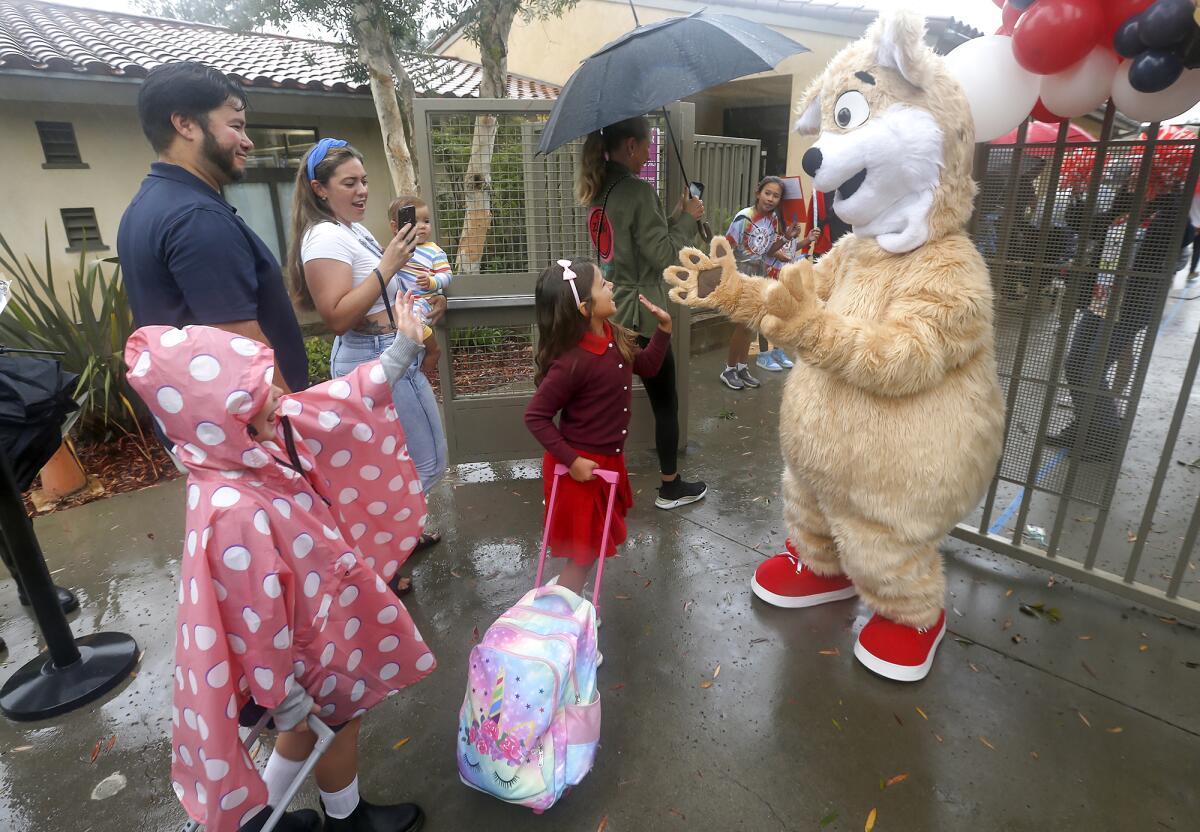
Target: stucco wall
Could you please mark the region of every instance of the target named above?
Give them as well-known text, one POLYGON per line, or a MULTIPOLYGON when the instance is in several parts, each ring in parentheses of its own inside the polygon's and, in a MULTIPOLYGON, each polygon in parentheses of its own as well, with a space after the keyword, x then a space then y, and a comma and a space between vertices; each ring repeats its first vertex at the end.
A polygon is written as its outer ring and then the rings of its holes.
MULTIPOLYGON (((130 104, 114 104, 5 100, 0 94, 0 154, 6 174, 6 198, 0 201, 0 230, 18 256, 30 255, 39 266, 44 262, 43 228, 48 228, 52 266, 60 283, 70 277, 79 260, 79 253, 67 253, 67 241, 59 209, 94 207, 106 249, 96 256, 115 257, 119 219, 155 157, 140 129, 135 108, 130 104), (43 169, 44 158, 35 124, 36 120, 72 122, 83 162, 90 166, 86 169, 43 169)), ((279 112, 282 101, 263 101, 250 90, 249 124, 317 128, 319 135, 345 138, 364 152, 372 191, 367 224, 381 240, 388 231, 385 209, 393 195, 376 120, 369 118, 279 112)), ((89 81, 76 81, 79 97, 87 96, 89 81)))

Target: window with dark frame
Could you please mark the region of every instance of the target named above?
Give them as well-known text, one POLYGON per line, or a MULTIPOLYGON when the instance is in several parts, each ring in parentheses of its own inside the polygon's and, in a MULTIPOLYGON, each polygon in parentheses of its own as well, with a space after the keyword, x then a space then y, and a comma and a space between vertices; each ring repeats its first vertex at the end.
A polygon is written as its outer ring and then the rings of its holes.
POLYGON ((35 121, 45 160, 43 168, 89 168, 82 160, 73 125, 69 122, 55 122, 35 121))
POLYGON ((65 208, 60 210, 68 242, 68 251, 89 251, 93 252, 109 249, 103 242, 94 208, 65 208))

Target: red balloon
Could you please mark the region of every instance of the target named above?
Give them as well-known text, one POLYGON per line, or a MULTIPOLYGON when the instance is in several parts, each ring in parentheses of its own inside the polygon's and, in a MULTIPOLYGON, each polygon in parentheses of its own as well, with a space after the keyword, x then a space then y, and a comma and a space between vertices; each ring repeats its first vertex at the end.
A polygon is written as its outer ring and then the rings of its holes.
POLYGON ((999 7, 1003 8, 1006 2, 1006 0, 993 0, 994 4, 999 7))
POLYGON ((1103 26, 1103 17, 1098 0, 1040 0, 1018 19, 1013 36, 1013 54, 1019 64, 1028 71, 1043 75, 1050 75, 1064 70, 1081 60, 1097 45, 1103 26))
POLYGON ((1035 121, 1051 123, 1058 123, 1067 119, 1048 110, 1040 98, 1039 98, 1035 104, 1031 112, 1031 116, 1035 121))
POLYGON ((1011 2, 1006 2, 1002 8, 1002 27, 1008 29, 1010 33, 1014 30, 1018 21, 1026 10, 1015 7, 1011 2))
POLYGON ((1100 38, 1103 44, 1111 48, 1116 31, 1127 19, 1143 11, 1153 4, 1156 0, 1107 0, 1102 5, 1106 7, 1103 12, 1104 18, 1100 38))

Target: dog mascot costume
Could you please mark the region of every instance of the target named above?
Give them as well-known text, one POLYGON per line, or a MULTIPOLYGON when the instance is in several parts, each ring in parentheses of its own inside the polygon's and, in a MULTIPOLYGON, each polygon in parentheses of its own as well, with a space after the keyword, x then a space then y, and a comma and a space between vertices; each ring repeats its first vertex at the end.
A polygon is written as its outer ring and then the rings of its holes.
POLYGON ((937 547, 951 528, 979 502, 996 468, 1002 446, 1004 407, 996 373, 993 343, 993 294, 986 264, 963 229, 973 211, 973 121, 966 97, 941 60, 925 46, 922 19, 903 12, 876 22, 864 38, 842 50, 805 94, 796 129, 820 135, 802 159, 817 191, 837 191, 835 211, 854 228, 816 265, 804 259, 784 268, 778 281, 741 275, 725 238, 714 238, 709 255, 688 247, 664 274, 673 300, 687 306, 720 309, 736 322, 748 324, 800 357, 786 384, 780 422, 785 520, 790 534, 787 550, 759 565, 751 585, 758 598, 780 607, 801 608, 860 596, 875 613, 858 637, 854 654, 871 671, 902 682, 925 678, 945 630, 943 564, 937 547))

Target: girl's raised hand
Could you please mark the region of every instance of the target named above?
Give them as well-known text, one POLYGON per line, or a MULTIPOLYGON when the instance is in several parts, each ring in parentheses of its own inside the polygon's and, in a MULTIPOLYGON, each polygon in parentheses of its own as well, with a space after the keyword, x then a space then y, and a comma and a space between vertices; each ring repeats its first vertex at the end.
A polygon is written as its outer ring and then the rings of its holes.
POLYGON ((655 317, 659 324, 659 328, 669 334, 672 330, 672 320, 669 313, 651 302, 643 295, 639 294, 639 300, 644 307, 655 317))
POLYGON ((417 315, 414 311, 414 302, 415 296, 411 290, 397 296, 394 308, 394 315, 398 333, 419 344, 423 341, 423 327, 417 315))

